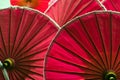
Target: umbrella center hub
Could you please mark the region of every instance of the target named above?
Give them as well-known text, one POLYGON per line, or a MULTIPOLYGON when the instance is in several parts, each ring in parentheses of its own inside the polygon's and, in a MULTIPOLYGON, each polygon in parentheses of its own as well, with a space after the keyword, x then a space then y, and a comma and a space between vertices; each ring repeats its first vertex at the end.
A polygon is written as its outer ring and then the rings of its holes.
POLYGON ((105 80, 118 80, 116 78, 116 74, 112 71, 108 71, 110 72, 107 72, 105 76, 105 80))
POLYGON ((14 59, 10 58, 9 58, 5 59, 5 61, 3 62, 3 66, 7 69, 9 69, 13 68, 15 63, 14 59))

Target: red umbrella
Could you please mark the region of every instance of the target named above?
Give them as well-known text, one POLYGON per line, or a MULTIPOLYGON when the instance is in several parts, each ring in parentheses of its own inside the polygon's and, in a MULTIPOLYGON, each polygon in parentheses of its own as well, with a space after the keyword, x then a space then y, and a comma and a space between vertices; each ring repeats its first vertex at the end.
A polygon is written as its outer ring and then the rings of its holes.
MULTIPOLYGON (((15 7, 16 8, 7 8, 9 9, 0 10, 0 59, 3 64, 3 67, 7 69, 8 75, 10 79, 11 80, 43 80, 43 68, 44 58, 49 45, 51 41, 55 35, 58 29, 57 28, 53 22, 46 16, 44 14, 37 11, 31 9, 15 7)), ((0 71, 0 80, 4 80, 2 73, 0 71)))
POLYGON ((79 15, 81 15, 88 12, 95 10, 101 10, 102 9, 97 0, 58 0, 57 2, 46 10, 45 13, 48 15, 54 20, 61 26, 63 25, 68 21, 79 15))
POLYGON ((25 6, 29 7, 40 10, 40 11, 44 12, 48 6, 48 2, 51 0, 11 0, 11 4, 14 5, 25 6))
POLYGON ((102 12, 93 12, 77 18, 67 23, 61 30, 53 41, 49 49, 48 53, 46 57, 45 70, 45 76, 46 80, 119 80, 120 78, 120 53, 120 13, 116 12, 104 12, 100 11, 102 12))
POLYGON ((120 0, 105 0, 103 3, 108 10, 111 10, 120 11, 120 0))

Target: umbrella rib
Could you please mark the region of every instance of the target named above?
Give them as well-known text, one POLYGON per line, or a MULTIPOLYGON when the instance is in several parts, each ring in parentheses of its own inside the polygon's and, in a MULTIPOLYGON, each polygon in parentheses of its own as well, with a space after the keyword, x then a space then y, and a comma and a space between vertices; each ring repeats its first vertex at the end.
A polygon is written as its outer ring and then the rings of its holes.
MULTIPOLYGON (((65 12, 62 20, 63 20, 62 24, 60 24, 61 26, 64 25, 66 22, 69 21, 71 18, 69 18, 71 15, 69 15, 71 13, 71 14, 74 15, 69 11, 68 10, 71 10, 71 7, 73 7, 73 5, 75 1, 73 1, 71 0, 72 2, 68 5, 67 6, 69 6, 69 7, 67 7, 67 9, 66 9, 67 11, 65 12), (67 13, 65 14, 65 13, 67 13)), ((79 4, 82 0, 80 0, 79 4)), ((66 7, 66 4, 64 3, 66 7)), ((73 10, 72 12, 74 12, 73 10)), ((75 7, 76 5, 74 6, 75 7)), ((67 0, 66 0, 67 1, 67 0)), ((77 0, 78 1, 78 0, 77 0)))
POLYGON ((27 64, 29 65, 25 64, 26 65, 22 64, 17 65, 20 67, 24 67, 22 66, 29 68, 43 68, 43 66, 38 66, 27 64))
POLYGON ((8 31, 8 54, 9 58, 11 54, 10 50, 11 46, 9 45, 11 45, 10 41, 11 37, 10 38, 11 32, 10 33, 11 29, 11 16, 12 18, 11 12, 11 8, 10 11, 9 21, 10 21, 8 28, 9 26, 8 31))
POLYGON ((16 79, 17 75, 16 77, 15 70, 11 72, 10 71, 9 76, 10 80, 18 80, 20 79, 16 79))
MULTIPOLYGON (((35 79, 28 75, 29 73, 28 74, 26 73, 23 71, 22 70, 22 69, 17 68, 18 71, 16 71, 22 74, 21 76, 21 78, 23 74, 24 77, 27 77, 33 80, 35 80, 35 79)), ((24 78, 23 77, 23 79, 24 79, 24 78)))
MULTIPOLYGON (((19 47, 21 44, 21 43, 23 40, 25 36, 28 32, 30 30, 31 26, 32 25, 34 21, 37 16, 37 14, 35 14, 32 20, 31 21, 31 22, 24 33, 20 39, 20 40, 17 47, 15 51, 16 52, 19 47)), ((21 22, 22 22, 22 21, 21 20, 21 22)))
MULTIPOLYGON (((37 43, 30 47, 30 48, 25 51, 23 53, 26 53, 31 50, 30 50, 42 42, 45 41, 46 39, 49 38, 49 36, 51 36, 51 34, 53 34, 55 32, 53 31, 52 33, 49 34, 47 34, 47 36, 42 39, 43 39, 36 43, 37 43)), ((20 56, 20 54, 19 55, 16 55, 16 57, 19 57, 20 56)), ((22 55, 22 54, 21 55, 22 55)))
MULTIPOLYGON (((31 35, 31 37, 23 47, 18 51, 19 53, 24 50, 24 49, 34 37, 38 34, 41 30, 49 21, 45 21, 47 22, 45 23, 40 27, 38 29, 33 35, 32 37, 31 35)), ((14 55, 17 56, 19 54, 14 55)))
POLYGON ((93 41, 88 32, 84 23, 84 21, 83 23, 81 19, 80 19, 79 20, 82 25, 82 27, 86 33, 90 41, 90 42, 94 48, 95 48, 96 52, 100 58, 104 66, 104 68, 101 66, 103 69, 104 71, 105 65, 105 64, 98 50, 93 41))
MULTIPOLYGON (((102 35, 102 32, 101 32, 99 23, 98 18, 96 12, 95 15, 97 25, 98 29, 98 30, 100 34, 101 39, 100 37, 101 40, 104 53, 106 62, 107 62, 107 66, 108 64, 108 59, 106 53, 105 47, 102 35)), ((107 69, 106 66, 105 68, 107 69)))
POLYGON ((9 73, 9 79, 14 80, 14 78, 13 74, 14 72, 11 73, 9 73))
POLYGON ((38 59, 28 60, 20 62, 19 63, 21 64, 25 62, 25 63, 29 63, 29 62, 33 63, 37 61, 43 61, 44 59, 43 57, 42 59, 38 59))
POLYGON ((109 16, 110 14, 110 70, 112 67, 112 13, 110 12, 109 16))
POLYGON ((12 49, 11 53, 13 53, 12 56, 16 53, 12 52, 14 51, 15 44, 19 30, 21 23, 23 19, 24 11, 24 10, 23 8, 20 20, 18 25, 17 28, 16 34, 14 40, 12 49))
MULTIPOLYGON (((74 15, 79 16, 80 12, 81 14, 83 10, 84 11, 87 7, 91 7, 89 5, 95 0, 89 0, 91 1, 87 2, 87 4, 83 4, 85 5, 81 7, 79 12, 78 12, 74 15)), ((85 0, 80 0, 81 2, 85 0)), ((73 14, 69 15, 72 16, 73 14)), ((80 5, 79 3, 78 7, 80 5)), ((74 11, 71 12, 74 13, 74 11)), ((76 6, 76 8, 77 8, 77 7, 76 6)), ((75 9, 74 8, 74 10, 75 10, 75 9)), ((74 17, 72 17, 72 18, 73 18, 74 17)))
POLYGON ((20 55, 24 57, 19 57, 19 59, 16 59, 20 62, 25 59, 30 57, 34 57, 33 56, 38 54, 47 50, 47 48, 46 48, 42 50, 28 55, 26 56, 20 55))
MULTIPOLYGON (((101 66, 101 68, 103 67, 99 64, 99 63, 91 54, 81 43, 77 40, 69 30, 65 29, 68 33, 76 42, 76 43, 80 45, 83 50, 88 53, 89 56, 93 59, 94 59, 94 60, 97 64, 101 66)), ((96 64, 96 69, 97 68, 99 68, 102 72, 102 69, 100 69, 96 64)), ((94 66, 95 66, 95 65, 91 64, 94 66)))
MULTIPOLYGON (((24 59, 28 58, 29 57, 33 57, 33 56, 38 54, 47 50, 47 48, 44 49, 39 51, 32 54, 30 54, 24 57, 22 57, 18 59, 20 62, 24 59)), ((21 56, 22 56, 22 55, 21 54, 21 56)))
POLYGON ((120 61, 119 61, 116 66, 114 70, 117 72, 119 69, 120 71, 119 67, 120 63, 120 61))
MULTIPOLYGON (((79 65, 76 64, 65 60, 56 58, 52 56, 48 56, 56 60, 69 64, 74 66, 79 67, 92 71, 99 73, 101 72, 98 71, 93 70, 95 69, 90 69, 90 67, 87 68, 83 66, 79 65)), ((83 58, 83 60, 84 60, 84 59, 83 58)), ((86 60, 85 59, 85 61, 86 61, 86 60)), ((98 70, 99 70, 99 69, 98 68, 98 70)))
MULTIPOLYGON (((27 53, 38 44, 39 44, 39 42, 37 43, 31 47, 27 50, 23 52, 20 53, 22 54, 17 55, 16 57, 18 58, 22 56, 23 54, 22 53, 27 53)), ((35 53, 36 54, 39 52, 39 53, 47 50, 47 48, 46 48, 42 50, 35 53)), ((33 55, 35 54, 30 54, 33 55)), ((42 41, 44 41, 43 39, 42 41)), ((40 40, 40 42, 41 42, 41 41, 40 40)))
MULTIPOLYGON (((61 6, 64 7, 65 6, 66 7, 67 6, 71 6, 64 9, 62 9, 63 11, 61 12, 65 12, 61 15, 63 16, 60 16, 61 20, 60 18, 61 22, 60 20, 61 23, 59 23, 60 25, 61 26, 65 24, 66 22, 66 21, 68 14, 67 12, 70 12, 67 10, 71 10, 71 7, 73 5, 73 1, 71 0, 72 2, 68 5, 69 4, 66 5, 67 1, 66 3, 67 0, 60 0, 64 2, 60 2, 63 3, 64 6, 61 6)), ((59 5, 58 4, 58 6, 59 6, 59 5)), ((59 9, 59 8, 58 7, 58 9, 59 9)), ((60 14, 61 14, 61 13, 60 12, 60 14)))
POLYGON ((0 25, 0 33, 3 44, 4 49, 5 53, 3 54, 6 54, 7 57, 7 53, 5 43, 2 32, 1 27, 0 25))
POLYGON ((28 73, 29 74, 30 73, 31 75, 31 73, 34 74, 38 75, 39 76, 43 77, 43 74, 40 74, 36 72, 32 71, 31 70, 20 67, 21 68, 17 68, 17 70, 18 70, 25 75, 29 77, 31 76, 27 75, 27 74, 28 73), (27 73, 24 73, 26 72, 27 72, 27 73))
POLYGON ((13 74, 16 78, 15 80, 18 80, 23 79, 23 78, 19 71, 15 71, 17 70, 15 68, 13 74))
MULTIPOLYGON (((112 69, 114 69, 117 59, 119 55, 120 49, 120 45, 119 47, 116 54, 115 58, 112 69)), ((117 67, 117 66, 116 65, 116 67, 117 67)))
POLYGON ((68 72, 64 71, 52 70, 47 70, 45 71, 52 72, 61 73, 68 74, 82 76, 80 75, 85 76, 91 75, 91 76, 95 75, 93 76, 99 76, 101 75, 91 73, 87 73, 77 72, 68 72))
POLYGON ((118 68, 118 71, 115 72, 118 74, 120 74, 120 68, 118 68))

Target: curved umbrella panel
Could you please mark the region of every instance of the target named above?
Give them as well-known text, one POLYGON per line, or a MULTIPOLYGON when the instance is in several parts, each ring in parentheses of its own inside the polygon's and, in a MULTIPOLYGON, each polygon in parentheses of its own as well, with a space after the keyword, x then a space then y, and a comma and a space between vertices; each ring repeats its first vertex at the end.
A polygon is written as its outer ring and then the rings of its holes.
POLYGON ((0 60, 4 63, 5 60, 8 59, 13 61, 13 65, 12 68, 8 69, 10 80, 19 80, 23 79, 28 80, 33 79, 38 80, 43 80, 43 64, 45 55, 49 45, 51 41, 55 35, 57 31, 57 27, 55 27, 54 23, 47 18, 46 16, 41 13, 37 12, 33 10, 29 10, 22 8, 18 8, 11 8, 5 9, 0 11, 0 60))
POLYGON ((109 10, 120 11, 120 5, 119 7, 120 3, 119 5, 120 0, 105 0, 104 2, 103 0, 103 5, 109 10))
POLYGON ((120 22, 119 24, 120 18, 120 13, 108 12, 95 12, 75 19, 63 27, 61 31, 58 34, 55 39, 52 43, 48 52, 46 61, 45 66, 45 72, 46 80, 84 80, 88 79, 95 80, 101 79, 100 80, 106 79, 106 76, 110 73, 112 73, 113 74, 115 78, 120 79, 119 70, 119 62, 120 54, 119 56, 120 50, 120 31, 120 26, 119 28, 120 22))
POLYGON ((47 9, 48 5, 48 4, 50 0, 10 0, 12 5, 24 6, 33 8, 39 10, 43 12, 47 9))
POLYGON ((102 9, 98 2, 96 1, 98 0, 58 0, 58 1, 46 10, 45 13, 48 15, 54 20, 61 26, 63 25, 68 21, 79 15, 81 15, 88 12, 96 10, 102 10, 102 9))

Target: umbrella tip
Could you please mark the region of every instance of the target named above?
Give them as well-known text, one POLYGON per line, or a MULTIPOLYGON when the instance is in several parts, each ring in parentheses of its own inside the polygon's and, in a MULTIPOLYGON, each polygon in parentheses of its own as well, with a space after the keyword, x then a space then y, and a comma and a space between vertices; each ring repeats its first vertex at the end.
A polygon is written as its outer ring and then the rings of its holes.
POLYGON ((117 80, 116 75, 117 74, 112 71, 109 71, 105 74, 104 79, 105 80, 117 80))
POLYGON ((14 59, 10 58, 9 58, 5 59, 5 61, 3 62, 3 66, 7 69, 9 69, 13 68, 15 63, 14 59))

